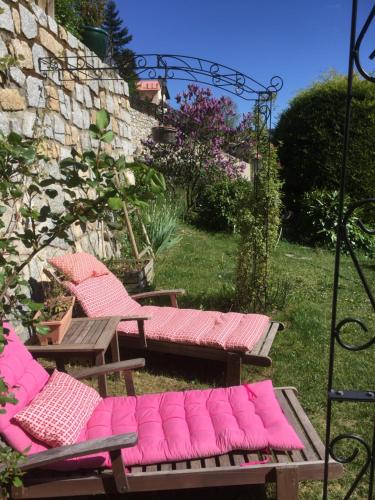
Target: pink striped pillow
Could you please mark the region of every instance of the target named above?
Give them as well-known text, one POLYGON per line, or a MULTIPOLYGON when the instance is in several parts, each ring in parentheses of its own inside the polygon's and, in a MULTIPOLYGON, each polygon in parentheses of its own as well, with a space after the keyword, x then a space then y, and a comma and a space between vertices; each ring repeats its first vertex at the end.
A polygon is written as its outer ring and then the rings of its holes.
POLYGON ((82 252, 80 253, 66 254, 48 260, 48 262, 64 275, 68 280, 76 284, 78 284, 87 279, 104 275, 109 274, 109 271, 107 267, 92 255, 87 253, 82 252))
POLYGON ((38 440, 52 447, 74 444, 91 416, 95 408, 102 400, 96 390, 76 380, 68 374, 55 370, 46 385, 30 404, 14 416, 12 420, 18 424, 28 433, 38 440))

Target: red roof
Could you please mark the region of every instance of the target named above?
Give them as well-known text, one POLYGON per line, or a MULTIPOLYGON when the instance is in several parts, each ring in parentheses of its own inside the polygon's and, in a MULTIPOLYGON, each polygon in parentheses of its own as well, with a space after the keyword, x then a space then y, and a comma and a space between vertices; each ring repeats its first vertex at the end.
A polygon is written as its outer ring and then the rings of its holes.
POLYGON ((142 80, 137 82, 137 90, 144 91, 158 91, 162 89, 158 80, 142 80))

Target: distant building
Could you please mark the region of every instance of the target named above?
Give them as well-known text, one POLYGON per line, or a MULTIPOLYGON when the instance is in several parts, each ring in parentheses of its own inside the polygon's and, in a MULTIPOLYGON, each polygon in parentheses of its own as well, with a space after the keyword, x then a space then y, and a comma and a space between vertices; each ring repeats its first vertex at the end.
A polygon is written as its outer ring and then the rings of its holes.
POLYGON ((158 105, 162 102, 162 90, 164 87, 164 99, 167 100, 170 98, 167 86, 162 80, 141 80, 136 83, 138 94, 140 99, 150 102, 153 104, 158 105))

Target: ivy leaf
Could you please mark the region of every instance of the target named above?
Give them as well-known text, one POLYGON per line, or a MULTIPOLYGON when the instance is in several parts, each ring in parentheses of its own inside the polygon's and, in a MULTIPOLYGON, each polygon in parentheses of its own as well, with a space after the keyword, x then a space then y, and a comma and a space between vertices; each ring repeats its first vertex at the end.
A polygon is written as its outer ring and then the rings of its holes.
POLYGON ((110 122, 110 116, 107 110, 103 109, 101 109, 101 110, 97 112, 96 119, 96 126, 101 130, 103 130, 107 128, 110 122))
POLYGON ((107 143, 108 143, 112 142, 114 138, 114 134, 113 131, 108 131, 103 135, 101 137, 101 141, 107 143))
POLYGON ((111 209, 114 210, 121 210, 122 208, 122 202, 121 198, 117 197, 110 197, 108 200, 108 204, 111 209))

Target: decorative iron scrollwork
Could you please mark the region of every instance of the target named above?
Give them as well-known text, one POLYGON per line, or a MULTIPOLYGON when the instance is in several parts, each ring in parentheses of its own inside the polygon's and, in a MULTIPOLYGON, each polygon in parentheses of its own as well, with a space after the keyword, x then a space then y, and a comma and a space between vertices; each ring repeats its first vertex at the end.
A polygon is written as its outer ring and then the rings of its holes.
POLYGON ((365 460, 363 465, 357 474, 353 482, 345 496, 344 499, 345 500, 349 499, 357 487, 359 483, 369 469, 371 465, 372 459, 372 451, 370 445, 361 437, 357 435, 353 434, 342 434, 335 437, 331 442, 329 449, 331 457, 338 462, 342 464, 349 464, 354 462, 360 452, 358 447, 353 450, 351 454, 344 456, 339 454, 335 452, 335 447, 344 441, 348 441, 352 440, 362 446, 366 454, 365 460))
MULTIPOLYGON (((329 363, 327 396, 325 467, 324 472, 323 500, 328 499, 328 466, 329 456, 343 464, 352 464, 359 454, 359 447, 355 448, 353 452, 345 456, 341 456, 335 452, 335 446, 342 442, 352 440, 363 447, 366 453, 366 459, 344 498, 349 499, 367 472, 369 473, 368 490, 367 500, 373 499, 375 452, 375 428, 373 432, 372 444, 367 443, 365 439, 354 434, 343 434, 331 439, 331 425, 333 404, 339 402, 343 404, 350 402, 358 404, 375 402, 375 390, 349 390, 333 388, 335 361, 335 348, 336 344, 345 349, 354 352, 365 350, 375 346, 375 337, 363 342, 349 343, 343 340, 343 330, 346 325, 353 325, 366 334, 370 331, 362 319, 347 317, 338 321, 338 296, 340 276, 340 253, 343 245, 348 250, 355 268, 373 311, 375 311, 374 295, 357 256, 350 238, 349 229, 350 223, 357 209, 375 208, 375 198, 370 198, 353 203, 344 214, 344 204, 346 173, 348 162, 349 138, 352 92, 352 85, 355 65, 362 76, 369 81, 375 83, 375 77, 365 70, 361 62, 360 53, 363 42, 375 17, 375 4, 372 8, 357 37, 357 23, 358 0, 352 0, 352 10, 347 97, 341 177, 336 251, 334 277, 329 363)), ((369 227, 365 221, 359 218, 355 221, 358 227, 367 235, 371 236, 375 235, 375 228, 369 227)), ((375 56, 375 50, 368 56, 372 60, 375 56)))

